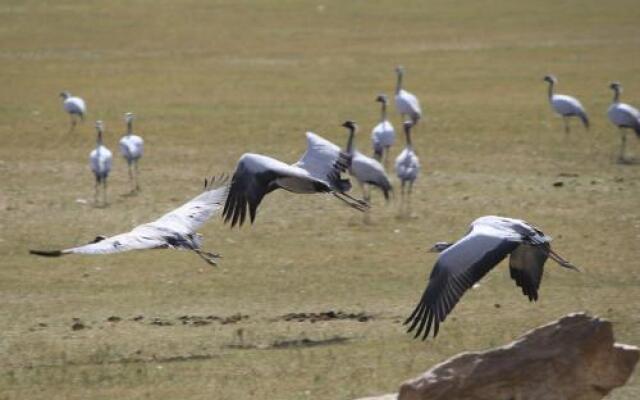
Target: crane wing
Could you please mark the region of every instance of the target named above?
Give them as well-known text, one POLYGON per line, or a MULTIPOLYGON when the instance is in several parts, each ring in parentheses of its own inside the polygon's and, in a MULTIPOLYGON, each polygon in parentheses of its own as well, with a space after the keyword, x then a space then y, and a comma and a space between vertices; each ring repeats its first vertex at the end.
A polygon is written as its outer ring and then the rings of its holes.
POLYGON ((336 168, 337 162, 343 167, 342 171, 347 170, 350 159, 347 154, 342 152, 340 147, 316 134, 311 132, 306 132, 307 144, 307 148, 300 160, 292 165, 307 170, 311 176, 324 181, 329 181, 328 177, 333 174, 336 168))
POLYGON ((144 229, 145 225, 143 225, 130 232, 120 234, 104 239, 92 242, 86 245, 76 247, 62 250, 30 250, 31 254, 54 257, 70 254, 88 254, 93 255, 118 253, 133 250, 137 250, 167 247, 167 242, 158 233, 155 229, 144 229))
POLYGON ((433 337, 438 336, 439 324, 443 322, 465 292, 469 289, 519 245, 517 241, 498 236, 472 230, 469 234, 441 253, 431 273, 427 287, 424 292, 420 301, 404 324, 411 324, 407 332, 411 332, 416 328, 415 337, 423 333, 422 340, 426 339, 433 326, 433 337))
POLYGON ((86 108, 84 100, 78 97, 69 97, 63 102, 63 106, 65 110, 69 113, 74 114, 83 114, 86 112, 86 108))
POLYGON ((342 179, 340 174, 347 170, 351 165, 352 159, 352 155, 344 152, 335 144, 312 132, 306 132, 307 144, 307 148, 300 160, 292 165, 308 171, 311 176, 326 183, 333 189, 340 192, 346 192, 350 190, 351 185, 348 179, 342 179))
POLYGON ((168 238, 174 238, 176 234, 183 235, 192 234, 217 211, 222 207, 228 192, 228 186, 226 176, 213 180, 205 185, 205 191, 180 207, 170 212, 153 222, 137 226, 132 231, 107 238, 98 238, 89 244, 62 250, 30 250, 30 254, 53 257, 61 256, 67 254, 108 254, 136 250, 171 247, 168 238))
POLYGON ((389 192, 392 191, 392 186, 382 164, 376 160, 356 151, 353 156, 350 172, 353 176, 361 182, 366 183, 379 188, 383 193, 386 200, 389 200, 389 192))
POLYGON ((213 178, 205 184, 205 191, 178 208, 164 215, 155 221, 146 225, 158 228, 158 229, 171 231, 183 235, 192 234, 198 230, 204 223, 223 207, 229 191, 228 177, 222 176, 217 179, 213 178))
POLYGON ((417 97, 411 93, 405 90, 400 90, 400 92, 396 95, 395 99, 396 103, 396 107, 401 114, 408 114, 411 118, 415 125, 422 117, 422 112, 421 107, 419 101, 417 97))
POLYGON ((298 182, 304 185, 313 181, 306 171, 291 166, 278 160, 258 154, 246 153, 239 160, 232 179, 228 197, 224 206, 223 214, 225 223, 231 221, 231 226, 242 225, 246 217, 246 212, 248 207, 251 222, 255 221, 256 209, 266 194, 280 187, 277 180, 281 178, 288 178, 289 182, 298 182))
POLYGON ((515 281, 517 286, 521 288, 524 295, 528 296, 530 301, 536 301, 538 298, 538 291, 543 274, 543 268, 548 256, 550 247, 548 243, 535 246, 530 244, 522 243, 511 254, 509 261, 510 272, 511 278, 515 281))

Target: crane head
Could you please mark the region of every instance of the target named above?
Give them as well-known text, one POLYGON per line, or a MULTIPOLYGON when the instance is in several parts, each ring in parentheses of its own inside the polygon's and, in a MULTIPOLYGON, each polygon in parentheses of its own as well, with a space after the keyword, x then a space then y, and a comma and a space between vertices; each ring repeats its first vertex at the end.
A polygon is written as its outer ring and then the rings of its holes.
POLYGON ((427 251, 431 252, 435 252, 439 253, 443 251, 449 247, 453 245, 453 243, 445 242, 437 242, 427 251))
POLYGON ((99 120, 97 120, 95 126, 98 132, 102 133, 104 130, 104 125, 103 121, 99 120))
POLYGON ((357 126, 355 122, 351 120, 346 120, 341 126, 349 129, 350 130, 354 130, 355 132, 357 126))
POLYGON ((557 83, 557 78, 553 75, 547 75, 542 79, 545 81, 553 84, 557 83))
POLYGON ((622 87, 621 83, 617 81, 614 81, 609 84, 610 89, 611 89, 615 91, 622 92, 622 87))
POLYGON ((376 98, 376 100, 374 101, 379 102, 385 104, 387 104, 388 100, 387 101, 387 96, 384 94, 379 94, 376 98))
POLYGON ((125 122, 129 123, 135 119, 135 114, 131 112, 128 112, 124 114, 125 120, 125 122))
POLYGON ((63 91, 59 93, 59 95, 62 99, 66 99, 70 97, 71 97, 71 93, 67 91, 63 91))
POLYGON ((404 70, 404 67, 401 65, 397 65, 395 69, 396 73, 400 75, 403 74, 404 70))
POLYGON ((408 120, 403 122, 404 131, 407 132, 409 132, 413 126, 414 124, 414 122, 410 120, 408 120))

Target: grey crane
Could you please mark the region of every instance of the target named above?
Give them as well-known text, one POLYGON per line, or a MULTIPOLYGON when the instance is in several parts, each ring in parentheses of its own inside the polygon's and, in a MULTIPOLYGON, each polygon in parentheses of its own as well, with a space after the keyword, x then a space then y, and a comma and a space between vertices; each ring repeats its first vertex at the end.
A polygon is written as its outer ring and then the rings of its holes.
POLYGON ((571 96, 554 93, 554 86, 557 82, 557 78, 552 75, 547 75, 542 79, 548 83, 548 98, 554 112, 563 117, 566 135, 570 132, 569 117, 579 117, 587 131, 589 128, 589 120, 585 110, 579 100, 571 96))
POLYGON ((251 224, 255 219, 258 207, 265 195, 277 189, 284 189, 290 192, 303 194, 324 193, 330 193, 350 206, 363 212, 368 206, 366 202, 352 197, 346 193, 351 187, 350 180, 341 178, 341 173, 347 170, 351 162, 351 156, 341 151, 339 147, 325 139, 311 132, 307 132, 307 150, 299 161, 291 165, 267 156, 251 153, 245 153, 240 158, 232 178, 229 195, 224 207, 223 214, 225 223, 230 222, 231 227, 242 225, 246 218, 248 208, 251 224))
POLYGON ((640 138, 640 111, 634 107, 628 104, 620 102, 620 95, 622 91, 622 85, 618 82, 612 82, 609 87, 614 91, 614 95, 612 103, 608 110, 607 114, 610 121, 619 128, 621 137, 621 145, 618 160, 619 163, 626 163, 630 161, 625 158, 626 136, 626 129, 630 129, 634 130, 638 138, 640 138))
POLYGON ((137 226, 129 232, 109 237, 99 236, 88 244, 62 250, 30 250, 30 254, 52 257, 57 257, 69 254, 109 254, 134 250, 175 248, 193 251, 209 264, 215 266, 219 254, 201 250, 202 235, 196 232, 201 226, 221 209, 228 194, 228 177, 222 176, 217 179, 205 180, 205 191, 173 211, 167 213, 155 221, 137 226))
POLYGON ((579 270, 551 249, 550 244, 551 238, 532 225, 522 220, 496 216, 484 216, 473 221, 466 235, 455 243, 439 242, 431 249, 440 254, 430 275, 427 286, 419 302, 405 323, 410 325, 408 332, 415 331, 415 338, 423 334, 422 339, 426 339, 433 327, 433 337, 437 336, 440 326, 466 291, 470 288, 506 257, 510 254, 509 265, 511 277, 530 301, 536 301, 546 259, 551 258, 562 267, 579 270))

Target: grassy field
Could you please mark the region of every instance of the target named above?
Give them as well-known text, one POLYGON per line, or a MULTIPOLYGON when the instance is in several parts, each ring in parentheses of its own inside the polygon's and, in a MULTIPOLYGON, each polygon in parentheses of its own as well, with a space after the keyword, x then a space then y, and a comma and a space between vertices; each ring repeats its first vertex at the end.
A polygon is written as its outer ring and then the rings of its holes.
MULTIPOLYGON (((112 399, 116 398, 245 399, 346 399, 395 391, 400 382, 459 352, 502 344, 536 326, 577 310, 612 319, 618 341, 640 345, 640 211, 640 166, 613 163, 620 137, 606 119, 611 79, 624 83, 623 100, 640 107, 640 9, 635 1, 261 1, 4 1, 0 2, 0 316, 0 399, 112 399), (379 193, 373 197, 372 225, 330 196, 298 196, 274 191, 262 204, 255 225, 232 231, 217 218, 203 228, 207 247, 225 255, 217 270, 187 252, 142 252, 103 257, 35 258, 27 249, 64 247, 123 230, 156 217, 199 192, 204 176, 231 171, 242 152, 259 152, 293 163, 305 149, 304 132, 309 129, 343 145, 347 134, 339 125, 348 117, 360 122, 359 148, 369 154, 369 132, 379 116, 375 95, 393 90, 397 64, 406 66, 406 87, 420 97, 427 116, 413 137, 423 165, 410 218, 398 218, 398 201, 385 205, 379 193), (475 217, 488 214, 514 216, 533 222, 555 238, 554 248, 585 271, 580 275, 548 263, 538 304, 529 303, 511 281, 504 263, 462 299, 434 342, 413 341, 400 324, 419 298, 436 256, 424 251, 435 241, 457 239, 475 217), (93 208, 93 179, 86 162, 95 142, 94 120, 106 121, 106 144, 116 152, 126 110, 138 114, 135 127, 147 143, 141 167, 142 193, 129 197, 126 164, 117 154, 110 180, 110 207, 93 208), (593 121, 588 133, 574 122, 572 134, 565 138, 561 119, 551 114, 542 77, 549 72, 559 76, 559 91, 580 97, 593 121), (87 99, 89 119, 70 135, 58 93, 66 89, 87 99), (358 314, 352 319, 289 321, 288 313, 318 313, 331 311, 358 314)), ((637 371, 629 385, 611 394, 607 399, 640 399, 640 376, 637 371)), ((630 135, 629 150, 640 156, 638 141, 630 135)), ((392 156, 403 147, 401 135, 392 156)))

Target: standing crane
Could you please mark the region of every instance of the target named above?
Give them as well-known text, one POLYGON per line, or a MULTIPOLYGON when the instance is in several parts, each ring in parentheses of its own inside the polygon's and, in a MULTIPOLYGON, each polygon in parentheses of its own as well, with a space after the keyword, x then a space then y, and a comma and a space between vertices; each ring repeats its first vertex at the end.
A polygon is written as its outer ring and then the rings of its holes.
POLYGON ((84 116, 86 113, 86 108, 85 101, 81 98, 76 96, 72 96, 70 92, 66 91, 62 91, 59 95, 63 100, 63 107, 66 112, 70 115, 71 123, 69 133, 73 131, 77 123, 78 118, 82 121, 84 120, 84 116))
POLYGON ((388 166, 388 159, 390 147, 395 143, 395 130, 391 123, 387 118, 387 108, 388 100, 386 95, 381 94, 377 96, 376 101, 381 103, 381 116, 380 121, 372 130, 371 136, 374 152, 374 157, 377 161, 381 161, 387 169, 388 166))
POLYGON ((138 168, 138 160, 143 156, 144 141, 140 136, 133 134, 133 130, 132 125, 136 115, 128 111, 125 115, 125 121, 127 125, 127 130, 125 134, 121 139, 119 143, 120 151, 123 156, 126 160, 128 165, 129 178, 132 185, 132 193, 140 190, 140 187, 138 177, 139 173, 138 168))
MULTIPOLYGON (((348 120, 341 125, 349 130, 348 140, 345 152, 351 155, 351 165, 349 169, 350 175, 356 178, 360 185, 363 192, 363 198, 365 202, 370 203, 370 191, 369 186, 373 186, 379 188, 388 202, 389 194, 392 190, 392 186, 382 164, 378 161, 361 153, 355 149, 355 138, 357 130, 357 125, 355 122, 348 120)), ((365 223, 369 223, 369 214, 367 211, 364 216, 365 223)))
POLYGON ((589 120, 585 110, 581 103, 575 98, 571 96, 554 93, 554 86, 557 82, 557 78, 552 75, 546 75, 543 80, 548 82, 548 95, 549 101, 554 112, 563 117, 566 135, 570 132, 569 117, 579 117, 587 131, 589 128, 589 120))
POLYGON ((414 124, 412 121, 404 121, 403 126, 406 140, 406 144, 404 149, 397 157, 395 161, 395 168, 397 176, 401 182, 401 214, 406 206, 407 214, 410 214, 411 199, 412 187, 420 172, 420 164, 419 159, 413 148, 411 137, 411 130, 414 124))
POLYGON ((607 112, 608 117, 611 122, 619 128, 621 139, 621 145, 618 160, 619 163, 626 163, 630 161, 625 158, 626 136, 626 129, 630 129, 634 130, 638 138, 640 138, 640 111, 632 106, 628 104, 620 102, 620 95, 622 92, 622 85, 618 82, 611 82, 610 87, 614 93, 613 101, 607 112))
POLYGON ((422 117, 422 112, 418 98, 411 93, 403 89, 403 82, 404 68, 401 66, 397 66, 396 69, 397 79, 395 95, 395 102, 397 111, 401 114, 403 122, 407 117, 412 121, 415 126, 422 117))
POLYGON ((193 251, 210 265, 217 266, 216 260, 221 255, 205 251, 201 249, 202 235, 196 232, 201 226, 221 209, 228 192, 227 177, 221 176, 218 180, 214 179, 205 182, 205 191, 173 211, 167 213, 155 221, 137 226, 129 232, 116 235, 111 237, 99 236, 86 245, 60 250, 30 250, 31 254, 50 257, 57 257, 69 254, 85 254, 89 255, 110 254, 134 250, 155 249, 184 249, 193 251))
POLYGON ((103 197, 102 206, 107 206, 107 180, 112 164, 112 152, 104 146, 103 139, 104 123, 100 120, 96 122, 97 138, 96 148, 90 153, 90 167, 95 176, 95 191, 94 200, 96 205, 101 205, 98 201, 99 187, 102 186, 103 190, 103 197))
POLYGON ((534 226, 522 220, 495 216, 484 216, 473 221, 467 234, 455 243, 439 242, 430 250, 440 254, 430 275, 427 286, 420 301, 404 324, 410 324, 408 332, 415 330, 416 339, 423 332, 422 340, 426 339, 433 327, 433 337, 437 336, 439 327, 466 291, 482 278, 509 254, 509 267, 511 277, 530 301, 537 301, 538 291, 543 274, 543 266, 549 257, 562 267, 579 271, 577 268, 553 251, 550 246, 551 238, 534 226))

